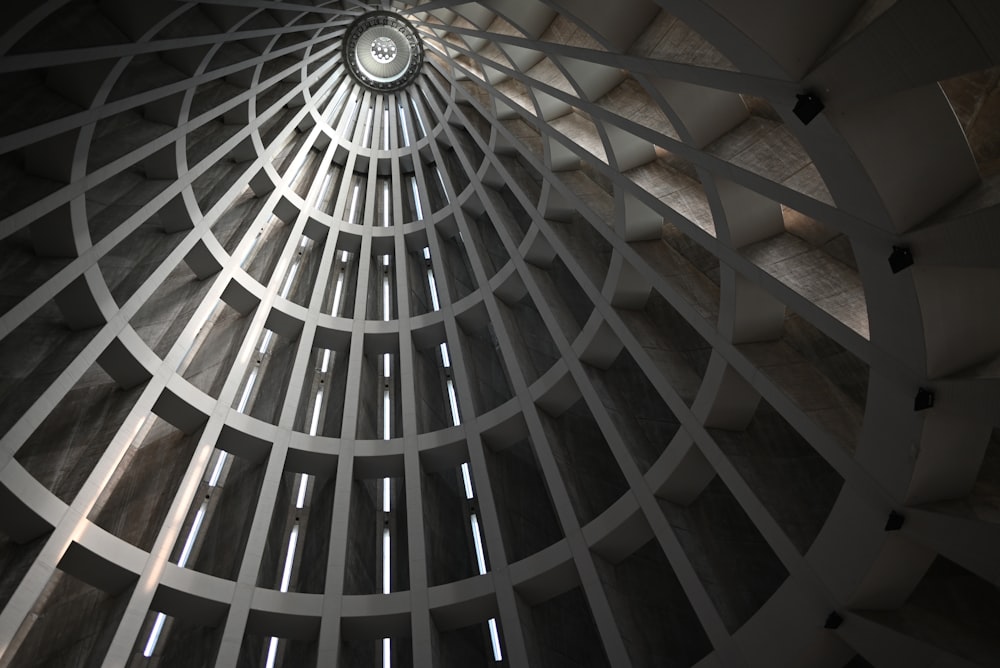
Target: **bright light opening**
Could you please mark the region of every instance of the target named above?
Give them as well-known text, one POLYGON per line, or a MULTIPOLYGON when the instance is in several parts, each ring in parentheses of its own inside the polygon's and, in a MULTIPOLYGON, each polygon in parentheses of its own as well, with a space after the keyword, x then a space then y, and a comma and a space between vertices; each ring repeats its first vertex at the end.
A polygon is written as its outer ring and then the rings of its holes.
POLYGON ((473 534, 478 569, 480 575, 487 574, 485 556, 477 515, 473 512, 470 516, 471 526, 473 534))
POLYGON ((260 347, 259 347, 258 351, 263 354, 267 352, 269 346, 273 336, 272 330, 266 329, 262 338, 262 342, 260 347))
POLYGON ((227 457, 228 452, 220 450, 217 458, 216 463, 209 480, 207 484, 211 487, 217 486, 221 476, 227 457))
POLYGON ((391 571, 390 564, 391 562, 390 555, 391 540, 389 527, 383 528, 382 545, 382 593, 387 594, 391 592, 391 571))
POLYGON ((383 393, 383 436, 384 440, 389 440, 391 437, 391 433, 390 426, 391 428, 390 415, 391 409, 390 394, 388 389, 385 389, 383 393))
POLYGON ((460 418, 456 394, 453 382, 451 379, 447 379, 447 389, 452 418, 454 427, 460 425, 460 418))
POLYGON ((434 311, 440 311, 440 306, 437 292, 436 283, 432 269, 428 268, 427 271, 427 276, 432 305, 434 311))
POLYGON ((388 181, 383 181, 383 227, 388 227, 390 224, 390 212, 389 207, 390 203, 389 196, 389 188, 388 181))
POLYGON ((179 567, 184 568, 186 565, 201 527, 207 508, 207 501, 203 501, 197 512, 177 563, 179 567))
POLYGON ((255 366, 251 371, 239 403, 237 408, 237 412, 244 413, 257 377, 257 367, 255 366))
POLYGON ((331 314, 338 317, 340 310, 340 304, 344 280, 344 273, 343 268, 339 273, 336 285, 332 308, 331 309, 331 314))
POLYGON ((403 146, 410 146, 410 140, 404 110, 401 104, 398 108, 398 113, 401 131, 403 139, 403 146))
POLYGON ((163 627, 166 617, 166 615, 162 613, 158 613, 143 652, 143 656, 148 658, 152 656, 163 627))
POLYGON ((495 662, 499 662, 503 660, 497 623, 495 618, 490 618, 488 621, 489 630, 495 662))
POLYGON ((417 181, 415 177, 410 177, 411 187, 414 203, 414 207, 416 215, 416 220, 423 220, 423 215, 417 181))
POLYGON ((466 496, 466 498, 470 500, 474 498, 474 492, 471 477, 471 472, 468 462, 461 464, 461 470, 466 496))
POLYGON ((356 216, 357 206, 359 195, 359 184, 355 183, 353 190, 351 206, 349 212, 348 222, 352 224, 356 224, 356 216))
POLYGON ((322 389, 319 389, 315 399, 312 418, 309 433, 312 437, 317 434, 318 424, 323 397, 323 393, 322 389))
POLYGON ((440 343, 440 349, 442 357, 442 363, 445 368, 451 368, 450 359, 448 351, 447 343, 440 343))
POLYGON ((304 508, 305 500, 309 479, 309 475, 305 474, 301 474, 296 501, 296 508, 300 509, 304 508))
POLYGON ((383 307, 383 321, 390 321, 390 284, 388 275, 383 275, 382 295, 383 307))
POLYGON ((294 560, 297 543, 299 527, 297 522, 293 527, 290 534, 284 567, 281 580, 280 589, 281 592, 287 592, 289 586, 294 560))

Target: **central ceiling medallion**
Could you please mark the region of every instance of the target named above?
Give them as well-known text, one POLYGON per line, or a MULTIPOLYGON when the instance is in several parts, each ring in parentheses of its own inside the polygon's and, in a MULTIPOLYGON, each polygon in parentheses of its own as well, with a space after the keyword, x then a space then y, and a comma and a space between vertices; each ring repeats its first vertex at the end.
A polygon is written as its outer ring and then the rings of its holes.
POLYGON ((389 92, 402 89, 412 82, 419 70, 423 57, 422 43, 411 23, 396 13, 385 11, 377 11, 363 14, 349 26, 344 37, 344 60, 351 75, 362 85, 379 92, 389 92))

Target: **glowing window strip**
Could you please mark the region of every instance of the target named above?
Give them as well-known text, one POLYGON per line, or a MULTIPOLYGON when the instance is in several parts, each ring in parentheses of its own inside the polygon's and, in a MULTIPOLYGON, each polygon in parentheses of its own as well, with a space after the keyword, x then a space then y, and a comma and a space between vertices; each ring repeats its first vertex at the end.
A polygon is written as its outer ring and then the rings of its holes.
POLYGON ((382 146, 383 150, 387 150, 390 148, 389 143, 389 114, 388 107, 386 106, 383 113, 383 137, 382 146))
POLYGON ((390 211, 389 188, 388 181, 383 181, 383 227, 388 227, 390 224, 390 211))
POLYGON ((273 336, 273 331, 265 328, 265 331, 263 336, 261 345, 258 350, 261 354, 266 353, 273 336))
POLYGON ((296 501, 296 508, 300 509, 304 508, 306 493, 310 476, 307 474, 300 474, 300 479, 296 501))
POLYGON ((228 454, 226 451, 219 451, 219 455, 217 459, 216 464, 210 477, 208 484, 211 488, 217 486, 223 470, 228 454))
POLYGON ((298 537, 299 527, 298 523, 294 524, 290 534, 287 552, 281 580, 280 589, 281 592, 287 592, 289 587, 291 574, 293 566, 298 537))
POLYGON ((389 440, 391 431, 390 429, 391 425, 390 418, 391 404, 389 390, 385 389, 383 393, 383 436, 384 440, 389 440))
POLYGON ((318 388, 314 404, 312 418, 309 433, 310 437, 317 435, 318 423, 320 416, 323 397, 323 390, 318 388))
POLYGON ((206 514, 208 501, 203 501, 197 512, 177 563, 179 567, 184 568, 186 565, 206 514))
POLYGON ((383 279, 382 291, 383 305, 383 321, 390 321, 390 285, 388 276, 384 274, 383 279))
POLYGON ((237 412, 244 413, 257 377, 257 367, 255 366, 251 371, 251 372, 237 408, 237 412))
POLYGON ((382 558, 382 593, 387 594, 391 592, 391 558, 390 550, 391 544, 390 531, 388 527, 383 527, 382 544, 383 551, 382 558))
POLYGON ((440 345, 440 351, 441 353, 443 366, 447 369, 451 367, 450 360, 447 344, 443 342, 440 345))
POLYGON ((428 284, 432 302, 432 307, 434 311, 440 311, 440 306, 436 284, 432 268, 427 268, 427 274, 428 284))
POLYGON ((423 256, 425 260, 430 260, 430 254, 429 247, 424 247, 423 250, 423 256))
POLYGON ((503 660, 503 659, 497 623, 495 618, 490 618, 488 621, 489 630, 494 658, 497 663, 503 660))
POLYGON ((383 497, 382 510, 387 513, 391 511, 391 489, 390 478, 383 478, 382 485, 383 483, 383 497))
POLYGON ((416 216, 416 220, 423 220, 423 215, 416 177, 410 177, 411 186, 416 216))
POLYGON ((466 462, 461 465, 461 470, 466 496, 466 498, 470 500, 474 498, 474 492, 471 478, 471 474, 469 464, 466 462))
POLYGON ((263 234, 263 228, 262 228, 247 247, 244 252, 239 262, 239 267, 245 267, 249 259, 252 252, 255 248, 260 239, 263 234))
POLYGON ((351 206, 349 211, 349 215, 348 222, 352 224, 356 224, 356 214, 359 195, 359 184, 355 182, 353 189, 352 201, 351 206))
POLYGON ((388 352, 383 355, 383 376, 387 381, 391 376, 391 356, 388 352))
POLYGON ((421 136, 425 137, 427 136, 427 132, 420 112, 419 105, 415 99, 411 99, 413 109, 421 131, 421 136))
POLYGON ((442 193, 444 197, 446 202, 450 202, 450 197, 449 199, 447 188, 445 185, 442 174, 439 168, 434 168, 441 187, 442 193))
POLYGON ((402 105, 398 105, 398 114, 400 123, 400 127, 403 139, 403 146, 410 146, 410 140, 404 110, 402 105))
POLYGON ((277 637, 271 637, 269 641, 268 652, 265 665, 265 668, 274 668, 275 664, 277 648, 279 641, 277 637))
POLYGON ((485 556, 477 515, 473 512, 470 516, 470 521, 473 534, 478 568, 480 576, 487 573, 485 556))
POLYGON ((450 378, 446 383, 453 423, 454 427, 461 424, 456 394, 453 382, 450 378))
POLYGON ((329 191, 334 172, 332 171, 328 171, 320 187, 317 192, 314 206, 319 209, 321 205, 324 202, 324 197, 329 191))
POLYGON ((165 613, 158 613, 143 652, 143 656, 148 658, 152 656, 155 650, 156 645, 162 630, 166 617, 165 613))
POLYGON ((382 662, 383 668, 391 668, 391 640, 387 638, 382 639, 383 660, 382 662))
POLYGON ((340 303, 344 281, 344 271, 342 268, 338 275, 333 302, 331 309, 331 314, 335 316, 339 316, 340 310, 340 303))
POLYGON ((324 349, 324 353, 322 359, 320 371, 325 374, 328 370, 331 357, 331 351, 328 349, 324 349))
POLYGON ((281 297, 286 298, 292 286, 298 269, 299 264, 296 260, 292 265, 285 283, 281 292, 281 297))

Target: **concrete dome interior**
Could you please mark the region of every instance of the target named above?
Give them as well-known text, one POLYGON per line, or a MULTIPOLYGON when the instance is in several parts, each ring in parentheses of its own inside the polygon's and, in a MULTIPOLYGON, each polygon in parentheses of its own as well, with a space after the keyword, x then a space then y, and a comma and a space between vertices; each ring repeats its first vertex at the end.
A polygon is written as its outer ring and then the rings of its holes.
POLYGON ((507 0, 404 2, 225 0, 7 0, 0 8, 0 646, 0 666, 536 666, 863 667, 1000 665, 1000 8, 994 1, 792 0, 507 0), (421 53, 411 84, 383 91, 348 74, 342 44, 346 29, 368 11, 412 24, 420 42, 368 34, 371 68, 421 53), (794 108, 804 95, 820 102, 809 116, 794 108))

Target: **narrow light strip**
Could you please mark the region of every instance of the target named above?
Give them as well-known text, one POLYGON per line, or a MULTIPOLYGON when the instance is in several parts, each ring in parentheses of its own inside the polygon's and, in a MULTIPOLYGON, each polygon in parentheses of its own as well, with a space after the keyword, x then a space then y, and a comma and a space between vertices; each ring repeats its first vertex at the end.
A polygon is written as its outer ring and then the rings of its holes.
POLYGON ((314 206, 319 209, 322 202, 330 187, 334 172, 332 170, 328 171, 320 187, 317 192, 316 198, 314 206))
POLYGON ((441 186, 442 193, 447 203, 451 201, 448 195, 447 189, 445 185, 441 171, 437 168, 434 168, 438 179, 441 186))
POLYGON ((265 668, 274 668, 275 664, 278 641, 278 637, 271 637, 269 640, 268 651, 265 668))
POLYGON ((440 307, 435 278, 432 269, 428 267, 427 272, 427 276, 432 302, 433 311, 439 311, 440 307))
POLYGON ((383 527, 382 546, 383 550, 382 561, 382 593, 387 594, 391 592, 391 572, 390 563, 391 565, 390 552, 391 544, 390 531, 388 527, 383 527))
POLYGON ((503 660, 499 635, 496 619, 491 617, 488 621, 489 630, 494 658, 497 663, 503 660))
POLYGON ((208 500, 202 502, 197 512, 177 563, 179 567, 184 568, 186 565, 201 527, 207 508, 208 500))
POLYGON ((383 393, 383 436, 384 440, 389 440, 391 428, 390 415, 391 406, 389 390, 385 389, 383 393))
POLYGON ((412 191, 414 202, 416 216, 416 220, 423 220, 423 215, 417 181, 415 177, 410 177, 412 191))
POLYGON ((245 267, 248 260, 252 252, 263 234, 263 230, 258 233, 248 245, 243 254, 239 262, 239 267, 245 267))
POLYGON ((388 107, 386 106, 383 113, 383 139, 382 146, 383 150, 389 150, 389 114, 388 107))
POLYGON ((323 397, 323 393, 322 389, 318 389, 314 404, 312 418, 309 433, 310 436, 317 436, 318 424, 323 397))
POLYGON ((321 364, 320 372, 325 373, 328 371, 331 353, 330 349, 324 349, 324 352, 321 364))
POLYGON ((484 552, 477 515, 472 512, 470 519, 474 540, 478 568, 480 576, 487 573, 484 552))
POLYGON ((388 276, 384 274, 383 279, 382 293, 383 301, 383 321, 390 321, 390 305, 389 301, 390 297, 390 285, 388 276))
POLYGON ((391 639, 387 638, 383 638, 382 641, 383 658, 382 662, 383 668, 391 668, 391 639))
POLYGON ((423 251, 423 256, 425 260, 430 260, 430 252, 429 247, 424 246, 423 251))
POLYGON ((305 499, 310 475, 306 474, 300 474, 300 479, 296 501, 296 508, 300 509, 304 508, 305 499))
POLYGON ((391 479, 387 477, 382 479, 383 489, 382 510, 386 513, 391 512, 391 479))
POLYGON ((251 372, 237 408, 237 412, 244 413, 251 393, 255 383, 257 375, 257 367, 255 366, 251 371, 251 372))
POLYGON ((293 284, 295 276, 297 272, 298 268, 298 262, 294 262, 292 265, 285 283, 281 292, 281 297, 286 298, 293 284))
POLYGON ((453 382, 451 379, 447 379, 446 383, 453 423, 453 426, 457 426, 461 424, 460 416, 458 407, 457 398, 453 382))
POLYGON ((165 613, 158 613, 143 652, 144 657, 151 657, 153 654, 164 624, 166 617, 165 613))
POLYGON ((398 113, 403 140, 403 146, 410 146, 410 140, 404 110, 401 104, 398 107, 398 113))
POLYGON ((440 350, 442 357, 442 363, 445 368, 451 368, 450 359, 447 344, 443 342, 440 345, 440 350))
POLYGON ((420 128, 421 132, 421 136, 426 137, 427 133, 418 104, 414 99, 412 105, 412 106, 420 128))
POLYGON ((215 487, 218 483, 224 466, 227 459, 228 454, 225 450, 220 450, 215 466, 208 482, 209 487, 215 487))
POLYGON ((273 330, 265 329, 264 337, 263 335, 261 345, 258 350, 261 354, 266 353, 270 343, 273 336, 273 330))
POLYGON ((388 353, 383 353, 383 378, 388 379, 391 377, 391 355, 388 353))
POLYGON ((355 225, 355 217, 359 194, 359 186, 356 182, 353 188, 352 202, 349 212, 348 222, 355 225))
POLYGON ((471 478, 471 471, 468 462, 466 462, 461 465, 461 470, 466 496, 466 498, 470 500, 474 498, 474 491, 471 478))
POLYGON ((295 523, 292 528, 289 539, 280 587, 280 592, 287 592, 289 586, 291 574, 293 566, 298 537, 299 527, 298 523, 295 523))
POLYGON ((339 273, 335 289, 333 304, 331 310, 331 314, 335 316, 339 316, 340 306, 340 302, 342 294, 342 290, 344 281, 344 273, 343 268, 339 273))
POLYGON ((389 188, 388 181, 383 181, 383 227, 390 227, 390 209, 389 188))

